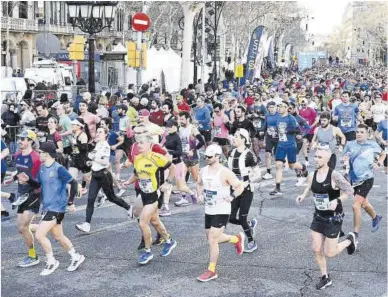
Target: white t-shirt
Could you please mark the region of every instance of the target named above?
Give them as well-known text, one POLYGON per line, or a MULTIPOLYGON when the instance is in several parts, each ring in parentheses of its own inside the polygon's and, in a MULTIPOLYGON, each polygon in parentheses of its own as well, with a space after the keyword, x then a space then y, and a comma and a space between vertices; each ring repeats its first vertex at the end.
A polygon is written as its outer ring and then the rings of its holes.
POLYGON ((374 123, 379 123, 380 121, 385 119, 385 113, 388 109, 388 107, 386 104, 382 103, 377 103, 371 107, 371 110, 373 118, 374 123))
POLYGON ((97 143, 94 150, 93 151, 89 153, 89 158, 97 160, 101 161, 99 160, 103 159, 108 160, 108 161, 107 165, 103 165, 95 161, 92 161, 92 168, 91 166, 92 171, 99 171, 108 167, 110 163, 109 164, 110 152, 110 147, 108 141, 103 141, 105 142, 97 142, 97 143))

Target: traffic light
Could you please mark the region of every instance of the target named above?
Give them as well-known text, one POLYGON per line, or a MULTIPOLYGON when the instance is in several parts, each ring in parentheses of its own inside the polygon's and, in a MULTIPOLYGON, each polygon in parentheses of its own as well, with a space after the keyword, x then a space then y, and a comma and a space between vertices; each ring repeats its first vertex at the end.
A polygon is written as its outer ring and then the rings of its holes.
POLYGON ((141 67, 145 69, 146 67, 147 69, 147 44, 148 43, 144 42, 142 44, 141 55, 142 53, 141 58, 141 67))
POLYGON ((139 68, 140 66, 140 51, 136 50, 136 42, 132 41, 129 41, 127 44, 127 63, 129 67, 135 68, 139 68))
POLYGON ((74 36, 73 42, 69 45, 69 59, 72 60, 84 60, 84 50, 85 38, 82 36, 74 36))

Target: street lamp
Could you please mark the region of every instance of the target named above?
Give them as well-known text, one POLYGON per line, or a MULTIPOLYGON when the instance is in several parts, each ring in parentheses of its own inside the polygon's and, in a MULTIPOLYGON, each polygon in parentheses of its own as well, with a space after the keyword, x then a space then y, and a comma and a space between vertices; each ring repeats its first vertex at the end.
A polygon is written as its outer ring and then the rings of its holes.
POLYGON ((67 1, 68 10, 70 21, 74 27, 78 27, 82 31, 88 34, 89 69, 88 70, 88 85, 90 93, 95 93, 94 53, 95 49, 94 43, 96 34, 107 28, 111 28, 113 22, 116 14, 116 7, 118 2, 106 1, 67 1))

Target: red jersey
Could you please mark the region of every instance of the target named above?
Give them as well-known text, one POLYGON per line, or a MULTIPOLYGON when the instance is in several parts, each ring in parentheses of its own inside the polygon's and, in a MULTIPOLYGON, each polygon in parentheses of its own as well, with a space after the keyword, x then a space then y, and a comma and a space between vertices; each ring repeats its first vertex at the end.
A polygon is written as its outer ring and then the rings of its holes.
POLYGON ((179 111, 183 111, 190 112, 190 110, 191 110, 189 105, 184 101, 183 102, 183 103, 177 105, 179 111))
POLYGON ((150 121, 151 122, 162 127, 164 124, 164 116, 163 111, 159 109, 159 110, 155 112, 156 111, 151 111, 149 119, 150 121))

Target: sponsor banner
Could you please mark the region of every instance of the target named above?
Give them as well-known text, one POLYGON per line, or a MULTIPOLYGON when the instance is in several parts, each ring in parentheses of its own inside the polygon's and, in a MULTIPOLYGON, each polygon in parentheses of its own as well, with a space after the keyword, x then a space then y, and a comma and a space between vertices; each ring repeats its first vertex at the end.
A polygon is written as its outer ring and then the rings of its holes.
POLYGON ((255 64, 255 72, 254 77, 256 78, 260 78, 262 66, 265 54, 266 54, 267 46, 267 36, 265 31, 260 40, 259 47, 255 64))
POLYGON ((264 26, 261 25, 256 28, 253 32, 251 37, 250 44, 248 50, 247 60, 246 75, 245 77, 246 81, 252 82, 255 74, 255 70, 257 55, 259 50, 260 42, 262 38, 264 29, 264 26))

